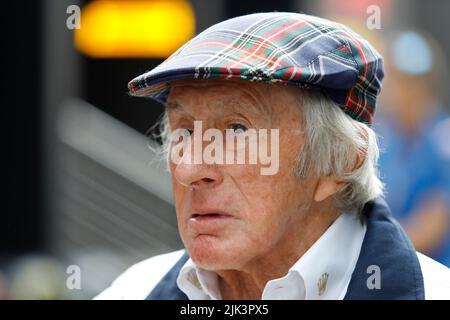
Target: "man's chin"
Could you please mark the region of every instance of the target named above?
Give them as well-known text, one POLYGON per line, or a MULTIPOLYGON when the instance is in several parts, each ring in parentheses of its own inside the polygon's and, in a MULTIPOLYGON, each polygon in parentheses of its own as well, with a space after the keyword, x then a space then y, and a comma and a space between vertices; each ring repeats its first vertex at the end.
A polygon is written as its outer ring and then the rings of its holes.
POLYGON ((231 257, 234 255, 232 250, 228 247, 226 245, 223 240, 218 238, 217 236, 209 235, 199 235, 192 239, 191 239, 187 246, 188 251, 191 258, 195 264, 203 269, 212 271, 217 270, 230 269, 234 268, 231 263, 234 259, 231 257))

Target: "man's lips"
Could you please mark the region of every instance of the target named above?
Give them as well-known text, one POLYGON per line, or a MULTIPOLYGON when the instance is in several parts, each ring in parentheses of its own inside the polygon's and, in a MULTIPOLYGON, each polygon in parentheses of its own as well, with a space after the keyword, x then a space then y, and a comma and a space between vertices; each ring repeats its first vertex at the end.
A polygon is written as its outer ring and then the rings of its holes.
POLYGON ((214 234, 218 232, 224 228, 227 224, 227 223, 232 221, 233 216, 227 213, 220 211, 216 210, 206 211, 201 212, 195 212, 191 214, 188 220, 188 226, 198 234, 214 234))
POLYGON ((204 214, 195 213, 191 215, 191 219, 200 220, 215 219, 219 219, 224 218, 231 217, 230 215, 221 213, 217 213, 211 212, 213 213, 202 213, 204 214))
POLYGON ((228 217, 232 217, 232 215, 219 209, 213 208, 193 208, 189 217, 189 218, 200 219, 215 218, 228 217))

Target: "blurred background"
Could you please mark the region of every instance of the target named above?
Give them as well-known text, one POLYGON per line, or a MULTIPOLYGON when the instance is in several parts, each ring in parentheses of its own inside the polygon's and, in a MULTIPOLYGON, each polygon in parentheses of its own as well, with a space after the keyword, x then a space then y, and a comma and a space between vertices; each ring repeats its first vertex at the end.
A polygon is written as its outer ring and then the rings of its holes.
POLYGON ((212 24, 242 14, 267 11, 294 11, 322 16, 347 24, 372 42, 385 58, 386 76, 375 127, 379 134, 382 148, 380 171, 387 190, 386 197, 395 215, 403 225, 419 250, 450 266, 450 137, 448 65, 450 54, 450 1, 390 0, 315 0, 129 0, 37 0, 33 1, 6 1, 1 13, 4 24, 2 57, 2 138, 7 146, 1 160, 4 169, 0 229, 0 299, 90 299, 108 286, 112 280, 132 264, 151 256, 181 248, 172 201, 169 178, 165 168, 148 146, 147 132, 161 114, 163 107, 147 99, 133 98, 127 95, 127 81, 159 64, 183 43, 212 24))

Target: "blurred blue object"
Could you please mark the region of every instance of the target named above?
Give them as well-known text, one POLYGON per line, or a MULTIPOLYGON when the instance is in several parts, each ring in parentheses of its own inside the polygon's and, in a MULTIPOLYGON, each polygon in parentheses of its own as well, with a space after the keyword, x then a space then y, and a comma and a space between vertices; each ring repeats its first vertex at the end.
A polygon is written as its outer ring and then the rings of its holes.
MULTIPOLYGON (((393 213, 401 222, 409 219, 415 208, 419 207, 424 198, 431 194, 437 195, 439 193, 447 203, 447 207, 450 208, 450 151, 450 119, 442 107, 437 107, 434 112, 422 124, 417 134, 413 136, 402 131, 396 120, 382 118, 377 128, 380 139, 380 147, 381 151, 379 164, 381 177, 386 186, 386 199, 390 206, 393 213)), ((433 258, 450 267, 450 233, 432 253, 433 258)))
POLYGON ((433 64, 433 57, 431 48, 425 39, 419 33, 411 31, 401 33, 395 37, 392 46, 392 53, 393 65, 401 71, 407 74, 414 75, 418 75, 427 73, 431 71, 433 64))

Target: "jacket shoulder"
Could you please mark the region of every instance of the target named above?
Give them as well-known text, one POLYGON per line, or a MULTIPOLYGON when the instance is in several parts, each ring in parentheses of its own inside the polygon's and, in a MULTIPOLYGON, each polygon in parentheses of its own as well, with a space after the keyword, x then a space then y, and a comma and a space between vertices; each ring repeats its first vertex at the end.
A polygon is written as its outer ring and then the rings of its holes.
POLYGON ((421 253, 417 252, 417 256, 419 260, 421 269, 423 276, 425 292, 425 300, 450 300, 450 269, 436 261, 421 253))
POLYGON ((96 300, 144 300, 164 276, 182 256, 185 250, 176 251, 156 256, 142 261, 130 267, 115 280, 113 282, 110 287, 109 287, 94 298, 96 300))

